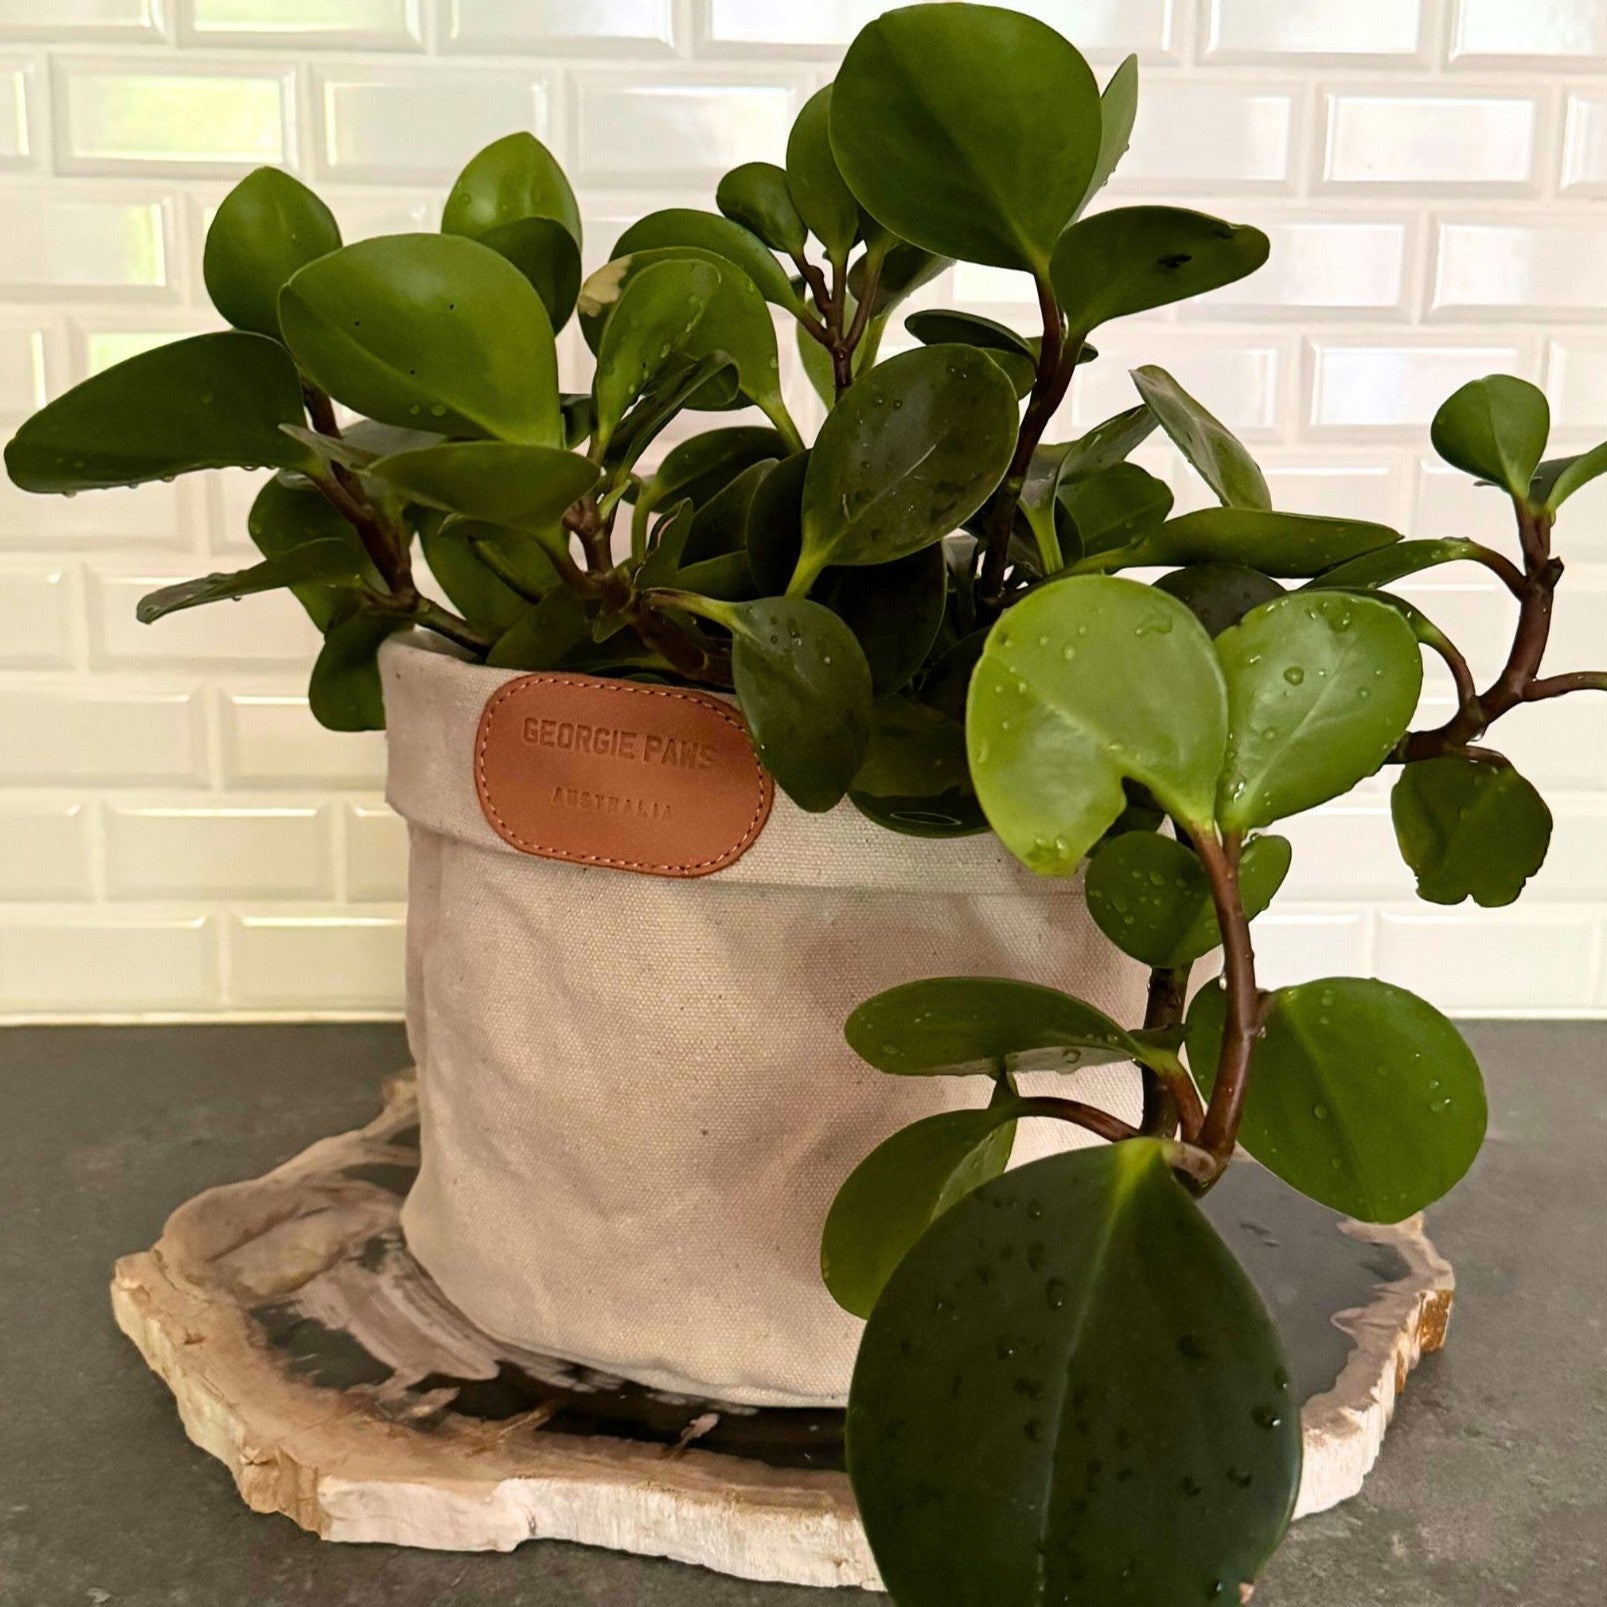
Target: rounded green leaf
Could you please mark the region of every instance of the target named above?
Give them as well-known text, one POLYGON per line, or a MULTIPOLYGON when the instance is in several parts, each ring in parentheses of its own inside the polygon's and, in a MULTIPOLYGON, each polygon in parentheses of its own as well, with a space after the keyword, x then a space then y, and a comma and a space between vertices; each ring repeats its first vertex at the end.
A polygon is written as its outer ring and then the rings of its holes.
POLYGON ((476 629, 494 639, 504 635, 531 609, 531 595, 542 595, 559 583, 557 575, 539 540, 528 533, 477 521, 434 517, 422 523, 419 541, 429 570, 454 608, 476 629), (505 574, 518 582, 518 590, 508 583, 505 574))
MULTIPOLYGON (((277 475, 267 480, 258 493, 247 516, 247 534, 266 560, 282 560, 308 544, 342 543, 365 583, 375 589, 383 589, 383 582, 355 530, 321 494, 309 487, 294 485, 277 475)), ((293 585, 291 590, 320 631, 324 631, 348 601, 336 586, 314 583, 293 585)))
POLYGON ((963 723, 940 709, 904 696, 880 699, 875 707, 869 749, 848 793, 851 802, 865 816, 886 829, 905 835, 937 838, 972 835, 988 829, 970 781, 963 723))
POLYGON ((1422 659, 1410 624, 1388 603, 1344 593, 1303 593, 1286 596, 1262 605, 1216 639, 1216 649, 1226 678, 1230 735, 1218 795, 1217 818, 1226 831, 1241 831, 1299 813, 1342 794, 1379 767, 1409 726, 1422 688, 1422 659))
POLYGON ((794 802, 809 812, 824 812, 841 801, 864 760, 871 723, 871 677, 862 652, 850 629, 831 611, 805 599, 769 598, 726 606, 720 617, 732 630, 732 672, 735 692, 764 767, 794 802))
POLYGON ((1262 472, 1236 437, 1162 368, 1151 365, 1131 370, 1131 376, 1144 401, 1174 443, 1226 507, 1269 509, 1272 503, 1262 472))
POLYGON ((1404 860, 1417 875, 1417 896, 1438 904, 1456 904, 1470 897, 1484 908, 1511 904, 1545 861, 1552 830, 1552 814, 1539 792, 1510 764, 1446 755, 1404 765, 1392 792, 1390 809, 1404 860))
POLYGON ((1136 1058, 1139 1044, 1111 1018, 1081 999, 1045 986, 1003 978, 963 977, 928 978, 889 989, 856 1007, 845 1024, 845 1038, 856 1053, 879 1070, 894 1075, 998 1075, 1006 1071, 1046 1070, 1065 1071, 1136 1058))
POLYGON ((685 497, 696 507, 702 505, 754 464, 786 457, 787 449, 782 437, 769 426, 734 426, 704 432, 679 443, 667 452, 644 490, 654 508, 685 497))
POLYGON ((971 684, 966 726, 973 778, 988 820, 1013 854, 1041 874, 1070 874, 1127 804, 1122 782, 1131 778, 1149 788, 1175 819, 1208 830, 1226 741, 1227 703, 1222 674, 1208 636, 1182 603, 1138 582, 1107 577, 1078 577, 1050 583, 1024 597, 993 628, 971 684))
POLYGON ((1515 498, 1528 499, 1531 481, 1543 455, 1550 427, 1550 410, 1544 393, 1529 382, 1508 375, 1492 375, 1463 384, 1438 410, 1431 424, 1431 441, 1437 453, 1454 467, 1503 487, 1515 498))
POLYGON ((800 217, 825 248, 830 260, 844 263, 858 235, 861 223, 859 202, 845 182, 832 149, 829 125, 833 86, 827 85, 815 93, 805 104, 794 123, 789 136, 786 155, 786 174, 789 193, 800 217))
POLYGON ((1026 397, 1035 382, 1038 358, 1034 344, 999 322, 979 315, 943 309, 930 309, 913 313, 905 319, 905 326, 923 345, 964 344, 988 353, 1010 379, 1018 398, 1026 397))
POLYGON ((382 236, 341 248, 299 270, 280 295, 280 316, 285 338, 300 367, 331 395, 363 414, 387 423, 528 444, 555 445, 563 438, 552 322, 540 298, 520 271, 491 248, 457 235, 382 236))
POLYGON ((802 593, 828 564, 862 565, 886 563, 942 539, 978 510, 1009 469, 1018 429, 1016 397, 1007 377, 984 354, 965 346, 930 346, 903 353, 867 372, 844 396, 822 426, 810 455, 802 502, 802 551, 791 589, 802 593))
POLYGON ((211 574, 158 589, 142 598, 135 609, 138 622, 149 624, 173 612, 273 590, 316 584, 355 588, 368 568, 363 554, 354 554, 348 543, 337 539, 312 541, 296 547, 280 557, 270 559, 242 571, 211 574))
MULTIPOLYGON (((1239 1139, 1251 1155, 1302 1193, 1362 1221, 1400 1221, 1447 1193, 1467 1171, 1483 1142, 1487 1105, 1477 1062, 1452 1023, 1419 997, 1383 981, 1334 977, 1274 991, 1252 1059, 1252 1074, 1239 1139)), ((1214 1082, 1225 1009, 1223 990, 1215 984, 1197 994, 1188 1017, 1187 1046, 1190 1066, 1207 1097, 1214 1082)))
POLYGON ((582 243, 581 219, 574 193, 558 161, 538 139, 521 130, 494 141, 472 157, 455 182, 442 209, 442 232, 477 239, 490 231, 535 217, 560 222, 578 246, 582 243))
POLYGON ((1203 508, 1166 522, 1121 555, 1124 561, 1134 565, 1228 563, 1255 569, 1265 574, 1296 577, 1318 574, 1361 554, 1370 553, 1399 542, 1399 533, 1387 526, 1367 521, 1232 507, 1203 508))
POLYGON ((404 493, 411 500, 492 524, 523 530, 551 533, 566 509, 597 483, 600 471, 588 459, 555 447, 515 445, 501 442, 454 442, 398 453, 374 463, 368 472, 404 493))
POLYGON ((1311 581, 1307 589, 1371 589, 1388 585, 1413 573, 1458 560, 1474 560, 1482 550, 1478 544, 1463 540, 1408 540, 1381 547, 1327 569, 1311 581))
POLYGON ((615 260, 648 251, 690 249, 709 253, 741 269, 764 300, 792 311, 801 311, 804 304, 786 274, 764 243, 747 229, 720 215, 690 208, 671 208, 648 214, 627 228, 615 243, 610 259, 615 260))
POLYGON ((207 232, 203 255, 203 278, 214 307, 234 327, 279 339, 278 296, 283 286, 301 266, 341 247, 340 229, 331 211, 313 191, 290 175, 273 168, 259 168, 237 184, 220 205, 207 232))
POLYGON ((856 1316, 868 1318, 889 1277, 908 1251, 938 1217, 979 1186, 1006 1171, 1016 1130, 1012 1101, 999 1106, 942 1113, 917 1122, 893 1134, 860 1163, 838 1191, 826 1219, 821 1244, 821 1267, 824 1283, 838 1304, 856 1316))
POLYGON ((207 468, 272 466, 319 474, 319 458, 280 428, 306 422, 295 365, 280 344, 258 334, 229 331, 186 338, 142 352, 80 383, 27 419, 7 445, 4 460, 11 481, 27 492, 72 494, 82 490, 132 485, 207 468))
POLYGON ((807 242, 807 229, 793 200, 786 171, 772 162, 754 161, 739 165, 721 178, 716 191, 716 204, 726 217, 748 230, 769 248, 792 255, 802 254, 807 242))
POLYGON ((942 1214, 893 1272, 869 1320, 852 1381, 846 1428, 849 1471, 871 1547, 890 1593, 907 1607, 1101 1607, 1121 1601, 1155 1607, 1238 1602, 1278 1543, 1291 1517, 1302 1465, 1299 1411, 1276 1329, 1247 1275, 1169 1170, 1161 1142, 1136 1140, 1052 1156, 987 1183, 942 1214))
POLYGON ((940 546, 935 544, 887 564, 828 572, 814 591, 816 598, 845 620, 860 643, 872 674, 873 689, 879 697, 901 691, 923 666, 942 626, 947 596, 947 569, 940 546))
POLYGON ((309 706, 316 720, 327 729, 338 731, 380 730, 385 728, 385 711, 377 656, 380 646, 391 635, 408 627, 408 620, 358 611, 330 627, 309 681, 309 706))
MULTIPOLYGON (((1172 969, 1189 963, 1221 945, 1221 937, 1208 883, 1198 859, 1182 842, 1150 832, 1136 831, 1105 839, 1091 854, 1084 887, 1090 913, 1103 932, 1126 953, 1154 968, 1172 969)), ((1291 866, 1292 849, 1287 839, 1271 835, 1254 838, 1245 848, 1240 868, 1241 900, 1246 916, 1253 919, 1270 904, 1291 866)))
POLYGON ((1046 275, 1054 242, 1083 201, 1100 156, 1103 124, 1098 86, 1085 60, 1069 42, 1041 21, 1001 7, 913 6, 885 13, 862 29, 849 48, 834 84, 830 140, 846 183, 867 211, 898 236, 939 255, 1046 275))
POLYGON ((1071 224, 1055 244, 1051 268, 1052 283, 1074 336, 1083 336, 1108 320, 1196 296, 1246 277, 1266 261, 1271 245, 1263 232, 1191 210, 1165 206, 1133 206, 1113 209, 1071 224))
POLYGON ((1064 511, 1078 542, 1074 551, 1085 557, 1121 549, 1142 541, 1161 526, 1173 504, 1173 494, 1166 484, 1135 464, 1120 462, 1088 475, 1059 478, 1055 499, 1064 511))
POLYGON ((1154 582, 1157 587, 1184 602, 1213 638, 1241 620, 1252 609, 1283 594, 1284 588, 1260 571, 1239 564, 1221 563, 1201 563, 1171 572, 1154 582))
POLYGON ((563 327, 574 310, 581 282, 581 251, 565 224, 555 219, 533 218, 495 227, 478 237, 480 243, 497 252, 516 267, 532 286, 545 307, 555 332, 563 327))

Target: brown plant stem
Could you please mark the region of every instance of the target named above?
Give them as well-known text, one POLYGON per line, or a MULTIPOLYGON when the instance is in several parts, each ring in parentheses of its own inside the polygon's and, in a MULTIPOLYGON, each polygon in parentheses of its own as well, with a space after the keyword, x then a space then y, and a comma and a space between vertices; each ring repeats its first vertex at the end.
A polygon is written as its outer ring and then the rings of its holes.
POLYGON ((1015 1108, 1020 1115, 1046 1116, 1076 1124, 1110 1142, 1117 1142, 1139 1136, 1139 1130, 1121 1119, 1095 1106, 1079 1101, 1046 1096, 1022 1098, 1015 1108))
MULTIPOLYGON (((1180 1128, 1187 1139, 1197 1132, 1201 1115, 1197 1093, 1187 1077, 1168 1077, 1157 1067, 1140 1062, 1143 1091, 1143 1111, 1139 1130, 1146 1136, 1172 1137, 1180 1128), (1193 1110, 1187 1108, 1192 1095, 1193 1110)), ((1165 1032, 1178 1027, 1183 1022, 1190 965, 1152 969, 1149 979, 1144 1024, 1145 1032, 1165 1032)))
POLYGON ((1592 690, 1607 691, 1607 671, 1580 671, 1561 674, 1532 681, 1525 690, 1525 701, 1538 701, 1576 691, 1592 690))

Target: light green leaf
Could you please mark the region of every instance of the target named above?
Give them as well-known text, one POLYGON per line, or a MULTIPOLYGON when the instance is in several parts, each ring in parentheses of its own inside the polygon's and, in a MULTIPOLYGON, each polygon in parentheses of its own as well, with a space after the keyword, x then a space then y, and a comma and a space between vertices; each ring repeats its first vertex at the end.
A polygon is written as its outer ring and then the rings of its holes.
POLYGON ((385 708, 376 654, 387 637, 409 627, 409 620, 357 611, 331 626, 315 663, 309 685, 309 706, 316 720, 327 729, 338 731, 380 730, 385 728, 385 708))
POLYGON ((1071 995, 1041 985, 1004 978, 960 976, 925 979, 891 988, 857 1006, 845 1023, 845 1037, 855 1052, 878 1070, 895 1075, 999 1075, 1005 1071, 1050 1070, 1061 1072, 1138 1057, 1140 1045, 1104 1012, 1071 995))
POLYGON ((893 1271, 868 1322, 853 1377, 846 1426, 849 1470, 868 1538, 888 1591, 905 1607, 1101 1607, 1121 1601, 1151 1607, 1238 1602, 1275 1548, 1292 1514, 1302 1464, 1299 1412, 1275 1326, 1245 1272, 1168 1169, 1166 1145, 1137 1140, 1052 1156, 987 1183, 942 1214, 893 1271))
POLYGON ((965 346, 931 346, 904 353, 868 372, 847 392, 821 428, 809 460, 802 501, 802 553, 790 590, 801 595, 828 564, 866 565, 889 562, 943 538, 979 508, 1006 473, 1015 448, 1018 423, 1016 399, 1007 378, 985 355, 965 346))
POLYGON ((868 1318, 889 1277, 907 1252, 939 1216, 984 1183, 1005 1172, 1016 1132, 1012 1101, 998 1106, 947 1112, 921 1120, 893 1134, 861 1161, 839 1190, 825 1221, 821 1249, 821 1268, 824 1283, 838 1304, 856 1316, 868 1318))
POLYGON ((963 723, 939 708, 897 695, 877 701, 867 755, 850 788, 849 799, 862 814, 884 828, 905 835, 937 838, 976 834, 988 829, 970 781, 963 723))
MULTIPOLYGON (((1221 937, 1208 883, 1197 857, 1181 842, 1149 832, 1135 831, 1108 838, 1095 849, 1086 872, 1085 892, 1090 912, 1103 932, 1126 953, 1154 968, 1172 969, 1189 963, 1221 945, 1221 937)), ((1253 919, 1270 904, 1289 870, 1293 850, 1285 838, 1269 835, 1255 838, 1245 847, 1240 868, 1241 901, 1246 917, 1253 919)))
POLYGON ((360 555, 354 555, 348 543, 338 540, 308 542, 283 555, 240 571, 211 574, 165 587, 144 596, 136 607, 136 618, 146 625, 174 612, 219 601, 233 600, 257 593, 316 583, 346 585, 355 588, 367 568, 360 555))
POLYGON ((529 609, 495 642, 485 661, 492 667, 535 671, 557 668, 584 644, 591 641, 591 622, 576 594, 567 587, 555 587, 529 609))
POLYGON ((406 495, 410 500, 495 525, 540 533, 548 542, 567 551, 567 538, 556 530, 562 513, 597 483, 599 471, 587 458, 553 447, 478 441, 454 442, 399 453, 376 462, 368 472, 406 495))
POLYGON ((1085 60, 1068 41, 1041 21, 1002 8, 971 6, 913 6, 885 13, 862 28, 847 51, 832 92, 831 143, 848 186, 871 215, 902 238, 937 254, 1046 276, 1054 243, 1081 203, 1100 159, 1103 128, 1098 86, 1085 60))
POLYGON ((788 138, 786 168, 788 189, 799 216, 825 248, 829 258, 840 265, 845 263, 860 229, 860 203, 845 182, 832 149, 829 130, 832 86, 826 85, 809 98, 796 119, 788 138))
POLYGON ((1159 421, 1158 415, 1147 405, 1141 404, 1103 421, 1064 448, 1063 474, 1068 477, 1094 474, 1125 460, 1153 431, 1159 421))
POLYGON ((1214 639, 1254 608, 1283 594, 1285 589, 1260 571, 1237 564, 1207 562, 1176 570, 1158 579, 1154 585, 1183 602, 1214 639))
POLYGON ((1106 321, 1199 295, 1245 277, 1265 263, 1271 246, 1263 232, 1194 211, 1166 206, 1136 206, 1112 209, 1073 223, 1056 242, 1051 269, 1054 287, 1074 338, 1082 337, 1106 321))
POLYGON ((1129 146, 1138 106, 1139 84, 1139 66, 1137 55, 1128 55, 1112 74, 1100 95, 1101 134, 1098 158, 1078 210, 1080 215, 1109 180, 1129 146))
POLYGON ((766 247, 792 255, 803 254, 808 232, 793 200, 786 171, 772 162, 754 161, 739 165, 723 176, 716 190, 716 203, 723 215, 753 233, 766 247))
POLYGON ((1280 576, 1313 576, 1360 554, 1369 553, 1400 541, 1399 533, 1388 527, 1366 521, 1231 507, 1203 508, 1168 521, 1132 547, 1111 555, 1127 565, 1235 564, 1280 576))
POLYGON ((1431 424, 1431 441, 1437 453, 1456 468, 1504 487, 1514 498, 1527 499, 1532 479, 1543 455, 1550 427, 1550 409, 1543 392, 1528 382, 1508 375, 1492 375, 1463 384, 1438 410, 1431 424))
POLYGON ((238 183, 222 201, 208 230, 203 253, 203 278, 210 298, 220 314, 233 326, 278 339, 280 335, 277 302, 282 287, 301 266, 341 247, 340 231, 332 212, 316 194, 292 176, 274 168, 259 168, 238 183))
POLYGON ((1539 464, 1533 479, 1529 496, 1531 502, 1554 510, 1585 485, 1607 472, 1607 443, 1603 443, 1585 453, 1543 461, 1539 464))
POLYGON ((765 301, 797 313, 805 305, 783 269, 761 240, 737 223, 713 213, 687 208, 671 208, 648 214, 626 229, 616 242, 610 257, 615 260, 653 250, 690 250, 706 252, 741 269, 765 301))
POLYGON ((1477 543, 1461 540, 1408 540, 1377 548, 1322 572, 1303 589, 1375 589, 1428 568, 1459 560, 1475 560, 1482 549, 1477 543))
POLYGON ((1270 495, 1261 471, 1236 437, 1163 369, 1152 365, 1132 370, 1132 377, 1144 401, 1191 465, 1198 471, 1224 506, 1251 509, 1270 509, 1270 495))
POLYGON ((281 425, 304 423, 300 386, 294 366, 281 344, 257 334, 231 331, 190 337, 140 353, 78 384, 26 420, 4 450, 10 479, 25 492, 62 493, 140 483, 208 468, 273 466, 318 474, 318 458, 282 431, 281 425))
POLYGON ((1343 793, 1377 769, 1410 725, 1422 687, 1421 657, 1412 629, 1397 610, 1376 599, 1345 593, 1301 593, 1278 598, 1255 609, 1215 640, 1228 690, 1230 736, 1218 794, 1217 817, 1224 830, 1241 831, 1302 812, 1343 793))
POLYGON ((393 424, 536 445, 557 445, 562 437, 555 349, 548 311, 526 278, 498 252, 465 237, 417 234, 374 238, 344 247, 300 269, 281 293, 279 312, 284 335, 301 369, 333 396, 365 415, 393 424))
POLYGON ((1539 792, 1511 765, 1448 754, 1404 765, 1392 792, 1391 811, 1403 858, 1416 874, 1418 896, 1432 903, 1451 905, 1470 897, 1483 907, 1500 907, 1515 902, 1526 882, 1544 863, 1552 832, 1552 814, 1539 792))
MULTIPOLYGON (((1417 996, 1385 982, 1353 978, 1329 978, 1274 991, 1252 1057, 1252 1073, 1239 1139, 1249 1153, 1300 1192, 1362 1221, 1398 1222, 1441 1197, 1465 1174, 1483 1142, 1487 1105, 1477 1062, 1452 1023, 1417 996)), ((1187 1048, 1190 1066, 1207 1097, 1214 1083, 1226 1003, 1220 985, 1198 993, 1188 1017, 1187 1048)))
POLYGON ((442 232, 478 239, 490 231, 536 217, 561 222, 578 247, 582 242, 581 218, 574 193, 556 157, 534 136, 521 130, 496 140, 476 154, 460 173, 442 209, 442 232))
POLYGON ((1052 582, 1023 597, 993 628, 971 684, 967 723, 973 778, 988 821, 1016 857, 1041 874, 1070 874, 1126 806, 1124 779, 1147 786, 1176 820, 1208 830, 1227 737, 1227 701, 1222 675, 1209 637, 1182 603, 1138 582, 1107 577, 1078 577, 1052 582))

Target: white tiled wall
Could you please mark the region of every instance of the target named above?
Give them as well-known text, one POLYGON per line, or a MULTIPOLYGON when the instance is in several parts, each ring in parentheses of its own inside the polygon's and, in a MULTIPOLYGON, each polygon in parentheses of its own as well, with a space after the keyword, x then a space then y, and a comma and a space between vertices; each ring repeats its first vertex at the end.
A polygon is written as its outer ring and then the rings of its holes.
MULTIPOLYGON (((1607 422, 1607 0, 1036 0, 1025 7, 1073 36, 1105 72, 1129 49, 1142 54, 1144 109, 1114 193, 1124 200, 1178 198, 1267 228, 1275 251, 1264 273, 1198 303, 1108 329, 1063 428, 1130 404, 1128 365, 1160 361, 1254 442, 1282 506, 1384 519, 1417 534, 1505 539, 1499 504, 1434 463, 1425 436, 1434 407, 1455 384, 1499 367, 1545 383, 1565 446, 1594 444, 1607 422)), ((321 187, 351 236, 434 226, 446 181, 475 147, 516 125, 534 129, 562 155, 581 192, 593 265, 628 220, 659 204, 710 204, 713 178, 738 159, 781 156, 790 119, 878 3, 852 0, 0 0, 0 426, 129 350, 214 324, 198 273, 205 221, 232 179, 252 164, 279 161, 321 187)), ((383 739, 324 734, 308 717, 301 687, 314 636, 294 606, 265 598, 138 627, 132 602, 153 583, 243 561, 251 476, 232 475, 62 501, 0 490, 0 1015, 386 1012, 400 1005, 403 837, 382 803, 383 739)), ((1558 824, 1552 860, 1518 908, 1498 913, 1418 907, 1392 843, 1383 781, 1293 827, 1299 849, 1291 885, 1259 927, 1268 978, 1376 970, 1461 1011, 1607 1013, 1607 697, 1523 710, 1500 738, 1551 798, 1558 824)), ((1607 488, 1572 503, 1558 542, 1571 567, 1556 631, 1558 666, 1607 661, 1607 488)), ((1489 668, 1507 613, 1480 575, 1447 570, 1411 590, 1489 668)), ((1015 275, 963 267, 925 296, 1031 324, 1031 293, 1015 275)), ((1176 462, 1146 447, 1189 505, 1201 499, 1176 462)))

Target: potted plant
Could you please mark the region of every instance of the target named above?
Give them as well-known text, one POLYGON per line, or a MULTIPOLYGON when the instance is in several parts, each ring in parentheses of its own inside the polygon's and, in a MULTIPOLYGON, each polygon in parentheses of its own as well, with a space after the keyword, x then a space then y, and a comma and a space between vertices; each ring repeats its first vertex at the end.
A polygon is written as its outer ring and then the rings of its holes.
POLYGON ((1607 672, 1543 673, 1560 504, 1607 466, 1607 449, 1546 460, 1547 402, 1525 380, 1495 375, 1457 390, 1433 421, 1435 450, 1513 503, 1513 551, 1278 511, 1244 446, 1160 367, 1135 370, 1136 405, 1069 442, 1044 439, 1100 325, 1242 279, 1268 255, 1261 232, 1172 206, 1090 208, 1126 147, 1138 96, 1132 59, 1104 87, 1054 30, 1007 10, 952 3, 889 12, 867 26, 794 126, 783 166, 753 161, 720 181, 717 213, 671 209, 635 223, 582 283, 578 208, 557 162, 528 134, 504 138, 473 158, 447 197, 441 233, 343 243, 328 208, 287 174, 256 171, 223 202, 206 240, 206 286, 229 327, 140 354, 58 398, 20 428, 5 457, 18 486, 65 494, 230 465, 274 468, 249 517, 261 564, 153 593, 140 617, 289 587, 325 635, 309 686, 313 713, 336 730, 391 725, 391 798, 412 825, 408 1028, 421 1073, 424 1166, 403 1218, 411 1245, 451 1298, 490 1331, 668 1387, 781 1406, 844 1398, 850 1471, 879 1566, 899 1603, 1199 1602, 1243 1596, 1288 1524, 1300 1471, 1299 1419, 1273 1323, 1196 1203, 1243 1148, 1295 1188, 1363 1221, 1398 1221, 1450 1189, 1478 1151, 1486 1115, 1477 1065, 1453 1026, 1425 1002, 1378 980, 1333 977, 1268 992, 1258 985, 1250 928, 1289 870, 1290 844, 1266 829, 1394 765, 1393 815, 1423 898, 1506 904, 1544 860, 1550 813, 1484 734, 1518 704, 1607 685, 1607 672), (1490 687, 1392 583, 1453 560, 1488 567, 1519 606, 1510 659, 1490 687), (913 350, 879 356, 903 300, 957 259, 1024 272, 1036 287, 1042 327, 1027 334, 956 310, 909 314, 913 350), (790 323, 830 413, 808 446, 781 397, 774 318, 790 323), (1174 517, 1170 490, 1128 457, 1158 427, 1179 447, 1219 505, 1174 517), (561 393, 552 334, 574 315, 597 362, 589 393, 561 393), (1459 706, 1442 726, 1413 730, 1426 649, 1450 667, 1459 706), (645 468, 667 427, 700 425, 645 468), (704 418, 752 404, 765 425, 704 418))

